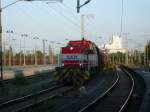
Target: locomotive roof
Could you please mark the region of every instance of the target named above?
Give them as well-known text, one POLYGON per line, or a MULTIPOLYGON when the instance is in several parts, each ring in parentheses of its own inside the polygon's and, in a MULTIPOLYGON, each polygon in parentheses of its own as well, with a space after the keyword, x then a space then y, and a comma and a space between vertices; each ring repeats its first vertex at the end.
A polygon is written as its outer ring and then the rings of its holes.
POLYGON ((84 39, 81 40, 71 41, 68 42, 68 45, 74 45, 79 46, 77 45, 81 46, 90 47, 91 44, 95 44, 94 43, 88 40, 84 39))

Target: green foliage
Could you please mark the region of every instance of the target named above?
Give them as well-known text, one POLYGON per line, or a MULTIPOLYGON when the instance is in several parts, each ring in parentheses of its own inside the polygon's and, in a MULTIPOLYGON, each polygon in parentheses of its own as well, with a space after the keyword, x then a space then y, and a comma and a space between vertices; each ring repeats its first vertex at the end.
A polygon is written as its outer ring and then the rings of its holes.
POLYGON ((13 80, 13 84, 17 85, 22 86, 29 84, 29 83, 26 77, 22 74, 19 74, 15 75, 15 76, 13 80))
POLYGON ((59 80, 59 76, 60 78, 59 73, 58 70, 57 72, 56 70, 53 74, 53 79, 55 80, 59 80))
POLYGON ((145 55, 147 56, 143 57, 146 59, 146 63, 144 64, 149 65, 150 55, 150 41, 146 44, 145 49, 145 55))
POLYGON ((90 77, 90 73, 87 71, 85 71, 85 80, 88 80, 90 77))
POLYGON ((125 58, 125 53, 118 52, 116 53, 112 53, 109 55, 110 63, 113 64, 121 64, 125 63, 126 57, 125 58))

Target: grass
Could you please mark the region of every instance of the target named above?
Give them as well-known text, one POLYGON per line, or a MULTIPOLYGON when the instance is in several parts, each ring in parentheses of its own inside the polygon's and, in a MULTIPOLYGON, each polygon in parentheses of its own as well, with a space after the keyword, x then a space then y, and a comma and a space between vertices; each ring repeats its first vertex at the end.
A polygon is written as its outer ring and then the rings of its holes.
POLYGON ((21 73, 20 74, 16 74, 13 80, 13 84, 16 85, 20 86, 24 86, 29 84, 29 82, 25 76, 21 73))

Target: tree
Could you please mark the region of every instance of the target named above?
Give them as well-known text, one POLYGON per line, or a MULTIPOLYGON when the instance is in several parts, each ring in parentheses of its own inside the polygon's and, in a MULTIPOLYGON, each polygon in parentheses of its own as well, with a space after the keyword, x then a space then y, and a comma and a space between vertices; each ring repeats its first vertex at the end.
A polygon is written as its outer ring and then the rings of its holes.
POLYGON ((146 44, 145 49, 145 53, 146 57, 145 55, 146 61, 146 65, 150 64, 149 63, 150 55, 150 41, 146 44))

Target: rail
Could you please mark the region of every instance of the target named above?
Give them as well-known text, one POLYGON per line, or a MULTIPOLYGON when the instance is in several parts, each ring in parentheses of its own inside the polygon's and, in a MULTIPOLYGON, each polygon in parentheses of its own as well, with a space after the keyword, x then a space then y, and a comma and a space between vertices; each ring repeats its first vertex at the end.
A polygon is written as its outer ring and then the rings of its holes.
POLYGON ((92 107, 90 106, 92 106, 98 101, 104 97, 106 95, 116 86, 117 86, 118 82, 120 77, 116 71, 117 78, 115 82, 114 81, 113 85, 110 86, 112 87, 110 87, 102 94, 92 102, 90 103, 86 106, 80 110, 79 111, 79 112, 83 112, 88 110, 88 109, 92 107))
POLYGON ((62 83, 61 85, 57 85, 47 89, 39 91, 40 92, 30 94, 22 97, 11 100, 8 101, 0 104, 0 108, 4 108, 13 104, 26 100, 31 98, 37 95, 40 95, 46 93, 46 92, 50 92, 54 90, 64 86, 62 83))
POLYGON ((124 73, 125 71, 127 75, 128 73, 128 75, 132 81, 132 84, 130 92, 126 100, 123 105, 119 110, 118 112, 122 112, 123 111, 125 107, 128 103, 133 93, 133 92, 135 85, 134 79, 130 73, 124 68, 124 73))
MULTIPOLYGON (((99 101, 103 99, 105 95, 106 96, 109 92, 110 94, 111 90, 119 84, 118 82, 120 77, 118 74, 118 72, 116 72, 117 76, 117 78, 114 84, 109 88, 102 94, 99 96, 93 101, 84 107, 80 110, 78 111, 81 112, 89 112, 87 111, 91 109, 89 108, 93 108, 91 107, 93 106, 99 101)), ((122 106, 119 108, 117 112, 122 112, 125 108, 129 102, 131 97, 132 97, 133 92, 135 85, 134 79, 127 69, 126 70, 125 67, 121 68, 123 72, 124 70, 124 73, 128 76, 131 81, 131 87, 127 96, 128 97, 124 99, 126 100, 124 101, 122 106)))

